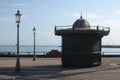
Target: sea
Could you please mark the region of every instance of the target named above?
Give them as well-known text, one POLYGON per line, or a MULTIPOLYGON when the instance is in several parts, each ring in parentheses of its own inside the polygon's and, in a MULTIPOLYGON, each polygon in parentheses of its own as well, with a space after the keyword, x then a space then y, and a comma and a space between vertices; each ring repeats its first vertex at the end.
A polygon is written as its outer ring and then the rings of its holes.
MULTIPOLYGON (((61 51, 61 46, 57 45, 36 45, 35 49, 36 53, 36 54, 40 55, 45 54, 52 50, 56 50, 61 51)), ((16 54, 17 50, 17 46, 15 45, 0 45, 0 53, 2 53, 2 52, 7 54, 8 52, 16 54)), ((101 49, 102 55, 120 55, 120 47, 118 48, 103 48, 101 49)), ((20 54, 26 54, 24 55, 33 54, 33 52, 34 48, 33 45, 21 45, 19 46, 20 50, 20 54)))

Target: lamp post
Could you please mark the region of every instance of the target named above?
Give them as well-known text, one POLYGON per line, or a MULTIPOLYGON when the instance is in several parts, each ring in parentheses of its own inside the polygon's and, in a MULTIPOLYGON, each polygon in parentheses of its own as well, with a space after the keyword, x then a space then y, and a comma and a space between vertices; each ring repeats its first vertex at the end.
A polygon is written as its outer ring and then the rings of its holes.
POLYGON ((20 71, 21 67, 20 69, 20 63, 19 50, 19 27, 20 19, 21 15, 19 9, 16 14, 15 14, 17 26, 17 53, 16 66, 16 71, 20 71))
POLYGON ((35 48, 35 36, 36 32, 35 34, 36 30, 34 26, 33 30, 34 40, 34 48, 33 57, 33 61, 37 60, 36 59, 35 48))

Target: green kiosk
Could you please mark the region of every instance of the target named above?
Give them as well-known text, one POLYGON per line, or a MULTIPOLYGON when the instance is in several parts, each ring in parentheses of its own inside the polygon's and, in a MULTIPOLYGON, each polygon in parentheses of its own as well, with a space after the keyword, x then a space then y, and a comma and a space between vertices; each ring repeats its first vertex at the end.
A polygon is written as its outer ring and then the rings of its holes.
POLYGON ((65 66, 82 67, 87 67, 96 66, 101 64, 101 38, 104 36, 108 35, 110 31, 110 28, 108 27, 94 26, 90 26, 90 25, 87 20, 83 19, 81 15, 80 19, 76 20, 72 26, 55 26, 55 35, 62 36, 62 55, 61 57, 62 61, 62 65, 65 66))

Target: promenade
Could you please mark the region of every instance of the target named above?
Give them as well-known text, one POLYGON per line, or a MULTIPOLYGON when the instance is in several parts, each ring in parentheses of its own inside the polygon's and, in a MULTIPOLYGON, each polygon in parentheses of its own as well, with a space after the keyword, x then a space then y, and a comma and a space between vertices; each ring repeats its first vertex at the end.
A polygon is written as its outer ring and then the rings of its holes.
POLYGON ((87 68, 66 68, 62 67, 61 62, 61 58, 37 58, 36 61, 33 61, 32 58, 20 58, 21 67, 21 71, 19 72, 15 72, 16 58, 14 57, 9 58, 7 57, 0 57, 0 80, 120 80, 120 58, 112 58, 114 57, 108 58, 102 58, 102 64, 100 66, 87 68))

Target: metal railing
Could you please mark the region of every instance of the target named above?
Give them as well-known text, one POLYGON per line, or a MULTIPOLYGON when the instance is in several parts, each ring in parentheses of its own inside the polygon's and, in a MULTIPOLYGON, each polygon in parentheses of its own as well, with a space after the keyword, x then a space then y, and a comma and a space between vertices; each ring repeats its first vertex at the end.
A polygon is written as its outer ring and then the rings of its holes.
POLYGON ((110 28, 109 27, 99 26, 90 26, 90 28, 73 28, 72 25, 68 25, 66 26, 55 26, 55 31, 60 30, 68 29, 73 30, 92 30, 90 29, 95 30, 99 30, 97 31, 101 30, 106 31, 110 31, 110 28))

